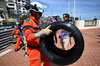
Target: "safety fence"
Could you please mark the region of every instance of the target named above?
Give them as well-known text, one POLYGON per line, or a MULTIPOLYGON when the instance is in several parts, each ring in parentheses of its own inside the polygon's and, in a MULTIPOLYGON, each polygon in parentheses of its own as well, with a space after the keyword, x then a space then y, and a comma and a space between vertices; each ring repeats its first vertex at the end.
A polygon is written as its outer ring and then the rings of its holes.
POLYGON ((0 32, 0 51, 1 51, 6 48, 12 44, 11 37, 11 33, 12 35, 13 27, 12 29, 2 30, 0 32))
MULTIPOLYGON (((13 44, 12 41, 11 37, 13 29, 15 29, 11 26, 0 26, 0 51, 1 51, 13 44)), ((43 23, 38 25, 41 27, 42 30, 47 24, 43 23)), ((15 41, 16 40, 15 35, 13 41, 15 41)))
POLYGON ((14 25, 0 25, 0 31, 3 30, 11 29, 14 28, 14 25))

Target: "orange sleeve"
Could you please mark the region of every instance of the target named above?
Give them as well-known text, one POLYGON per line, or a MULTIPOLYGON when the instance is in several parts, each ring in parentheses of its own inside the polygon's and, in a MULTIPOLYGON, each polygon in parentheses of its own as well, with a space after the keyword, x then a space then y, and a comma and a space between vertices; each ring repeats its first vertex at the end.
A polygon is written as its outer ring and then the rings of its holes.
POLYGON ((13 30, 12 33, 13 35, 15 32, 15 30, 13 30))
POLYGON ((27 42, 32 42, 36 39, 37 39, 35 35, 35 31, 32 31, 34 30, 30 28, 26 28, 24 31, 27 42))

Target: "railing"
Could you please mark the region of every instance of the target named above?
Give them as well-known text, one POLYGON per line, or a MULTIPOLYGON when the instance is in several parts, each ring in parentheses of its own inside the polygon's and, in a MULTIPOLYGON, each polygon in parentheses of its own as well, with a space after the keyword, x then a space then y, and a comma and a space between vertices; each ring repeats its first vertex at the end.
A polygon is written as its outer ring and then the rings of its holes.
POLYGON ((3 30, 11 29, 14 28, 14 24, 13 26, 11 25, 0 25, 0 31, 3 30))
POLYGON ((97 25, 97 20, 85 20, 85 22, 84 26, 87 27, 89 27, 92 26, 90 27, 95 26, 97 25))
POLYGON ((11 45, 12 45, 11 36, 13 29, 8 29, 6 30, 1 30, 0 33, 0 51, 1 51, 11 45))
MULTIPOLYGON (((6 48, 13 44, 11 39, 11 35, 12 35, 13 28, 12 27, 6 27, 4 26, 4 27, 3 26, 0 26, 0 28, 2 28, 2 29, 0 29, 0 51, 4 50, 6 48), (3 28, 2 27, 3 27, 3 28)), ((42 24, 39 24, 42 30, 47 24, 43 23, 42 24)), ((16 38, 13 39, 16 40, 16 38)))

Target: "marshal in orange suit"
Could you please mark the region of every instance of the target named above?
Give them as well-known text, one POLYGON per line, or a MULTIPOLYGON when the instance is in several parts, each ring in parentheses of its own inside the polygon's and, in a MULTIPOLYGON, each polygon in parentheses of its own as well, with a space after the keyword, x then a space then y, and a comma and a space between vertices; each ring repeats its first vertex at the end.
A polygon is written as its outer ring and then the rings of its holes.
POLYGON ((50 66, 51 62, 44 56, 40 48, 40 41, 39 43, 40 37, 47 35, 48 35, 53 31, 49 29, 51 26, 51 25, 47 27, 44 29, 40 30, 40 28, 38 24, 39 24, 39 20, 42 15, 43 11, 42 5, 40 3, 36 2, 32 2, 30 6, 31 6, 31 7, 30 11, 31 15, 23 24, 23 31, 25 34, 26 39, 27 43, 27 52, 30 64, 30 66, 41 66, 41 59, 44 63, 43 66, 50 66))
POLYGON ((24 43, 20 36, 19 23, 17 23, 17 25, 12 32, 12 36, 14 36, 14 33, 17 39, 16 45, 15 47, 15 51, 16 53, 19 49, 19 47, 21 41, 24 46, 24 43))

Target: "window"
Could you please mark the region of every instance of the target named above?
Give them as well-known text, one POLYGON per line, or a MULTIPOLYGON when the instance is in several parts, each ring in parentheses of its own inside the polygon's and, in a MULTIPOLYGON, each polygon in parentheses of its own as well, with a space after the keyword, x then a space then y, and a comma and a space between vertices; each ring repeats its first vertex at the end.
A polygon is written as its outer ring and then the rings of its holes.
POLYGON ((17 1, 20 2, 20 0, 17 1))
POLYGON ((23 4, 22 4, 23 6, 25 5, 23 4))
POLYGON ((22 12, 25 13, 25 11, 22 12))
POLYGON ((9 2, 15 2, 13 0, 9 0, 9 2))
POLYGON ((14 6, 14 4, 9 4, 9 6, 14 6))
POLYGON ((25 8, 22 9, 25 10, 25 8))
POLYGON ((17 4, 20 5, 20 3, 17 4))
POLYGON ((4 16, 5 15, 1 14, 1 18, 4 18, 4 16))
POLYGON ((23 0, 22 2, 24 2, 23 0))
POLYGON ((18 12, 21 13, 21 11, 18 12))
POLYGON ((21 7, 18 8, 21 9, 21 7))

